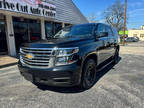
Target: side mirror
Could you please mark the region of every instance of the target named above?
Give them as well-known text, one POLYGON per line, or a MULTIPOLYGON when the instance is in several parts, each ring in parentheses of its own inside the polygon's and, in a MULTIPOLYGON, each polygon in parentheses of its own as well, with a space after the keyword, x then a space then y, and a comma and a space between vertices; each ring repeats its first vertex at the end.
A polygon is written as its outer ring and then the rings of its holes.
POLYGON ((98 36, 99 37, 107 37, 108 36, 108 32, 100 32, 98 36))
POLYGON ((99 32, 95 32, 95 37, 96 41, 100 40, 98 39, 102 37, 107 37, 108 36, 108 32, 103 32, 97 33, 99 32))

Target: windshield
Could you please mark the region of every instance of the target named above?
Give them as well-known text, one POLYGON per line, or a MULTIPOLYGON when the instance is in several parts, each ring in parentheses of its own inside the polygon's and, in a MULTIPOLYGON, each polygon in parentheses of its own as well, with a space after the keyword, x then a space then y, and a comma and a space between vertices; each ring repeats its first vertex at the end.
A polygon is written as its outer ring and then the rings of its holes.
POLYGON ((75 38, 83 38, 92 37, 93 32, 94 28, 94 26, 92 25, 79 25, 75 26, 67 27, 59 31, 54 37, 55 38, 72 38, 70 37, 75 38))

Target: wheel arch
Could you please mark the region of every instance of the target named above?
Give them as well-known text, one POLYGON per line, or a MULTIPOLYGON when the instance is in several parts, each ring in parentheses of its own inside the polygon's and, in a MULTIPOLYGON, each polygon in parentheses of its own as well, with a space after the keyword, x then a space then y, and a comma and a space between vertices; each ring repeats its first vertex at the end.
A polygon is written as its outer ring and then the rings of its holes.
POLYGON ((84 58, 82 65, 83 66, 86 62, 88 59, 93 59, 97 65, 97 59, 98 61, 97 57, 98 59, 97 54, 93 53, 88 55, 84 58))
POLYGON ((87 55, 87 57, 86 55, 82 61, 81 68, 81 72, 80 76, 81 74, 80 79, 80 85, 82 82, 81 83, 82 79, 82 78, 84 70, 84 66, 87 60, 89 59, 93 59, 95 62, 97 66, 97 63, 98 57, 96 53, 91 53, 87 55))
POLYGON ((98 58, 98 57, 96 53, 91 53, 84 57, 83 61, 82 59, 81 70, 81 76, 82 74, 84 65, 88 59, 93 59, 95 62, 97 66, 98 58))

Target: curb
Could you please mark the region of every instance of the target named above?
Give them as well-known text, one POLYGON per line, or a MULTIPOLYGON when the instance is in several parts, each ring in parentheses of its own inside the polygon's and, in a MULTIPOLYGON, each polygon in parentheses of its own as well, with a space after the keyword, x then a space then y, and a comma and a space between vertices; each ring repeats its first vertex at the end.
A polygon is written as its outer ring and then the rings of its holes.
POLYGON ((7 64, 5 65, 1 65, 0 68, 4 68, 15 65, 18 63, 16 62, 14 63, 7 64))

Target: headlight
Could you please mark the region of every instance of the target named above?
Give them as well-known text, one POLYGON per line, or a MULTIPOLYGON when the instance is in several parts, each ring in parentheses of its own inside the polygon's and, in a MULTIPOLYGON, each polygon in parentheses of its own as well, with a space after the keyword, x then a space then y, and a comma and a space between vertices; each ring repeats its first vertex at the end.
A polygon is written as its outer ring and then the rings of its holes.
POLYGON ((21 63, 23 62, 22 55, 21 57, 22 49, 20 47, 19 52, 19 59, 21 63))
POLYGON ((21 64, 23 61, 22 56, 19 57, 20 59, 21 64))
POLYGON ((22 48, 20 48, 19 50, 20 54, 22 52, 22 48))
POLYGON ((80 48, 75 47, 77 48, 58 48, 56 52, 56 55, 59 56, 68 56, 73 54, 78 53, 79 49, 80 48))
POLYGON ((75 54, 79 52, 79 48, 75 47, 76 48, 57 48, 55 52, 56 56, 56 64, 55 62, 56 66, 63 65, 71 64, 77 61, 77 58, 75 56, 77 55, 75 54))

